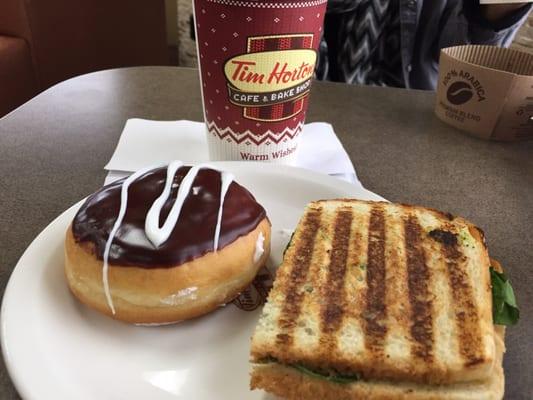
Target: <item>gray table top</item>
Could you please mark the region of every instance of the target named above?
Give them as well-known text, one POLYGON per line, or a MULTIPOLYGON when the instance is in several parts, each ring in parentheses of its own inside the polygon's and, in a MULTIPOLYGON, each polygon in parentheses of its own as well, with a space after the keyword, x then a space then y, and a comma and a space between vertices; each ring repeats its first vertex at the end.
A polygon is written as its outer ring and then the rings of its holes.
MULTIPOLYGON (((533 222, 533 142, 509 143, 488 142, 467 136, 439 121, 433 114, 434 93, 371 87, 360 87, 318 82, 313 85, 308 121, 327 121, 331 123, 350 156, 364 186, 392 201, 425 205, 466 217, 484 229, 492 257, 499 259, 511 277, 522 312, 520 325, 508 330, 506 362, 506 399, 532 399, 533 394, 533 275, 529 275, 533 254, 532 228, 533 222)), ((125 121, 130 118, 202 120, 199 84, 196 70, 167 67, 142 67, 99 72, 75 78, 55 86, 0 120, 0 166, 3 176, 0 183, 0 289, 2 294, 18 259, 37 234, 54 218, 71 205, 101 186, 105 176, 104 166, 112 154, 125 121)), ((2 363, 0 370, 0 399, 19 398, 2 363)))

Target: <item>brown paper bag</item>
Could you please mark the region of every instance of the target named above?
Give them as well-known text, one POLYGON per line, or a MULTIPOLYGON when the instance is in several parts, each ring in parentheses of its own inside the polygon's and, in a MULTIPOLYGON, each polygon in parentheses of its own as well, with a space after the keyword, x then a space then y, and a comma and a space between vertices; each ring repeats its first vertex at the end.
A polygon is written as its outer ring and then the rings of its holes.
POLYGON ((533 138, 533 55, 510 49, 491 46, 466 45, 442 49, 440 57, 439 77, 435 113, 444 122, 484 139, 509 141, 533 138))

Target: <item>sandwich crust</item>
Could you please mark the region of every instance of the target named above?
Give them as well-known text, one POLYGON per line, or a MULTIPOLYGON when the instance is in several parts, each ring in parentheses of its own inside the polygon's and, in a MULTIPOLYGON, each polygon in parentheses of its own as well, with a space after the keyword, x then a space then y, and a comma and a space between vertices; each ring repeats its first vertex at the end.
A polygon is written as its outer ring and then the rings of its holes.
POLYGON ((504 393, 504 376, 502 366, 504 327, 498 325, 495 329, 496 364, 489 378, 482 381, 462 383, 447 385, 433 385, 381 380, 360 381, 344 384, 335 383, 306 375, 293 368, 274 363, 254 364, 251 377, 251 389, 263 389, 273 394, 289 400, 349 400, 362 399, 385 400, 502 400, 504 393))
POLYGON ((486 380, 492 373, 496 357, 492 316, 492 301, 488 254, 482 231, 467 220, 432 209, 401 204, 340 199, 314 202, 308 205, 284 257, 268 300, 252 340, 251 358, 256 364, 272 358, 286 365, 301 364, 319 370, 359 376, 366 380, 389 380, 433 385, 486 380))

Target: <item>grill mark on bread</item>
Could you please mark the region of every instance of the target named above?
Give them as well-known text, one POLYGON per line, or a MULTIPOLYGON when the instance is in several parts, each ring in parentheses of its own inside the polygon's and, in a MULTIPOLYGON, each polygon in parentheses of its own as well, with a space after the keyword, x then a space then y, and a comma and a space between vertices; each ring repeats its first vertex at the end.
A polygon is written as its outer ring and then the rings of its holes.
POLYGON ((447 230, 439 229, 435 229, 427 233, 430 237, 446 246, 454 246, 458 244, 457 236, 456 234, 447 230))
MULTIPOLYGON (((335 219, 333 235, 332 247, 325 290, 325 299, 326 303, 322 310, 321 320, 322 326, 321 330, 325 335, 324 341, 332 340, 335 341, 335 336, 331 336, 340 328, 346 306, 346 301, 344 293, 344 286, 350 240, 351 226, 353 215, 351 211, 342 210, 337 212, 335 219)), ((333 347, 335 342, 329 344, 333 347)))
POLYGON ((433 361, 433 332, 432 303, 428 286, 431 278, 429 269, 427 265, 426 255, 421 243, 422 235, 422 230, 415 216, 411 215, 404 220, 405 240, 407 271, 408 295, 411 306, 411 320, 410 333, 415 342, 411 350, 413 355, 428 363, 433 361))
POLYGON ((382 356, 384 340, 387 332, 387 328, 385 324, 387 313, 385 301, 386 290, 385 241, 385 219, 383 210, 379 206, 375 206, 371 209, 368 234, 368 248, 367 252, 368 256, 366 281, 367 285, 365 309, 363 315, 363 325, 365 333, 365 344, 370 353, 376 356, 382 356))
POLYGON ((442 249, 445 259, 450 284, 451 296, 453 300, 456 328, 458 332, 459 346, 459 352, 465 361, 464 366, 473 366, 485 361, 483 353, 479 317, 473 294, 473 289, 468 281, 469 277, 464 268, 465 257, 460 250, 457 242, 450 244, 443 244, 442 249))
POLYGON ((285 287, 285 298, 278 323, 283 332, 276 336, 276 342, 281 345, 290 346, 293 341, 293 331, 296 325, 297 318, 300 313, 304 292, 300 289, 306 281, 306 279, 312 260, 316 236, 320 226, 321 213, 321 209, 310 209, 305 216, 297 242, 295 244, 295 250, 291 260, 285 261, 293 266, 288 277, 288 281, 285 287))

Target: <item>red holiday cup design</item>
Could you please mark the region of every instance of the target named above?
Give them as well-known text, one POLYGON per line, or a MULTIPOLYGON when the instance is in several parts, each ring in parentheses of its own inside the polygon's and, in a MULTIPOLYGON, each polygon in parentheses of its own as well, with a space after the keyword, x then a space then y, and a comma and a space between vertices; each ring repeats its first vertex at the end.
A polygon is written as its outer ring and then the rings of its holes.
POLYGON ((205 120, 207 128, 210 157, 215 160, 245 160, 290 163, 296 154, 299 137, 305 118, 321 34, 326 0, 299 1, 289 0, 194 0, 195 18, 205 120))

